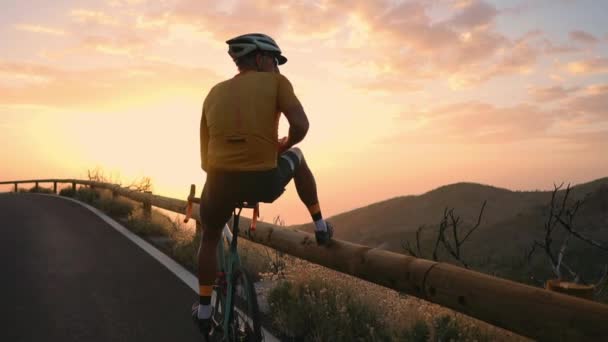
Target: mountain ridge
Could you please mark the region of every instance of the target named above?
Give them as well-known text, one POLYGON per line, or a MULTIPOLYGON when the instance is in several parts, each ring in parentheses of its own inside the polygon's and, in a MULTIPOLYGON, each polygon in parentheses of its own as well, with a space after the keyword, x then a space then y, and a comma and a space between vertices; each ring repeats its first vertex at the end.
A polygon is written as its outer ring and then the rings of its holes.
MULTIPOLYGON (((336 228, 335 237, 341 239, 376 247, 387 243, 383 237, 390 236, 397 236, 401 233, 411 233, 423 225, 431 225, 439 223, 446 208, 453 208, 456 214, 460 216, 464 224, 471 224, 477 221, 482 204, 486 201, 486 205, 482 219, 481 226, 492 226, 516 216, 521 215, 533 209, 547 205, 551 199, 552 190, 542 191, 516 191, 484 184, 469 182, 459 182, 441 186, 419 195, 408 195, 395 197, 350 210, 328 218, 336 228)), ((608 176, 571 186, 570 198, 578 199, 602 186, 608 186, 608 176)), ((293 225, 288 227, 308 231, 314 231, 312 223, 302 225, 293 225)), ((565 184, 559 194, 565 192, 565 184)))

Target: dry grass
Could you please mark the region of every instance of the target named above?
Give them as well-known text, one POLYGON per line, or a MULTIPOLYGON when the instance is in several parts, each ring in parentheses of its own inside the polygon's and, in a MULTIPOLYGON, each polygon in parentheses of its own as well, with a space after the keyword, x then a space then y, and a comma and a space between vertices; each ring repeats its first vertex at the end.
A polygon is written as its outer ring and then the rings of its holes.
MULTIPOLYGON (((284 260, 285 266, 283 277, 272 274, 264 274, 264 277, 274 279, 278 285, 282 279, 298 286, 307 286, 319 280, 336 290, 355 295, 352 299, 367 306, 370 311, 376 313, 381 327, 385 327, 389 332, 390 340, 413 339, 406 336, 413 331, 419 329, 422 321, 430 328, 431 340, 438 340, 438 334, 447 328, 446 324, 451 324, 459 335, 458 341, 528 341, 528 339, 432 303, 414 297, 401 294, 393 290, 299 259, 285 255, 284 260), (446 321, 444 317, 450 317, 446 321)), ((267 288, 262 295, 268 297, 273 290, 267 288)), ((281 317, 275 317, 279 327, 282 325, 281 317)))

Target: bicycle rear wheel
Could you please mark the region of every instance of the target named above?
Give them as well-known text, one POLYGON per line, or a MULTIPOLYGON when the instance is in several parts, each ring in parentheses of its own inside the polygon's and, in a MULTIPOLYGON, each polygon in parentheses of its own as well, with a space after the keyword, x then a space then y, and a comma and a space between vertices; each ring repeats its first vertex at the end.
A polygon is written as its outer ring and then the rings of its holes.
POLYGON ((228 336, 230 341, 249 341, 253 342, 262 341, 261 324, 259 314, 259 308, 256 293, 253 284, 245 271, 241 268, 237 266, 233 272, 232 282, 233 286, 233 294, 232 292, 233 303, 231 319, 229 326, 228 336))
POLYGON ((216 285, 213 290, 211 299, 212 309, 212 314, 211 318, 213 322, 213 330, 209 337, 209 342, 218 342, 223 341, 224 337, 223 328, 223 324, 225 317, 224 313, 225 311, 225 293, 226 287, 216 285))

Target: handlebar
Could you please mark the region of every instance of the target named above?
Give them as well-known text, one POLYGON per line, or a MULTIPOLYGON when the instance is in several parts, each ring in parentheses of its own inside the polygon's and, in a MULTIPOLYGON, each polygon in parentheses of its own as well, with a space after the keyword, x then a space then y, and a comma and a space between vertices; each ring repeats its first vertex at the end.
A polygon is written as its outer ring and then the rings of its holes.
MULTIPOLYGON (((193 203, 196 203, 200 205, 201 199, 195 197, 196 188, 195 184, 191 184, 189 196, 187 198, 186 217, 185 215, 184 223, 187 223, 192 216, 192 211, 193 203)), ((249 232, 252 232, 256 230, 257 221, 260 215, 259 203, 255 203, 250 205, 246 203, 243 203, 242 207, 249 208, 253 209, 253 215, 249 229, 249 232)))
POLYGON ((190 188, 190 192, 187 201, 186 216, 184 220, 184 224, 188 222, 192 215, 192 204, 195 203, 200 204, 200 198, 196 198, 195 195, 195 185, 191 184, 190 188))

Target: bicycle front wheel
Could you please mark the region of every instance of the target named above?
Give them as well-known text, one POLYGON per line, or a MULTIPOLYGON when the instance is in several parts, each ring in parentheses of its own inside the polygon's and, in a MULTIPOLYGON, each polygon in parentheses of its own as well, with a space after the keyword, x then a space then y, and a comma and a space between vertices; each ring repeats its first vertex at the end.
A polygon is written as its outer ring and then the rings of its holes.
POLYGON ((236 267, 233 273, 232 280, 232 302, 233 300, 231 319, 229 323, 229 329, 228 333, 230 341, 247 341, 256 342, 262 340, 261 326, 259 314, 259 308, 256 293, 253 284, 245 271, 240 267, 236 267))

